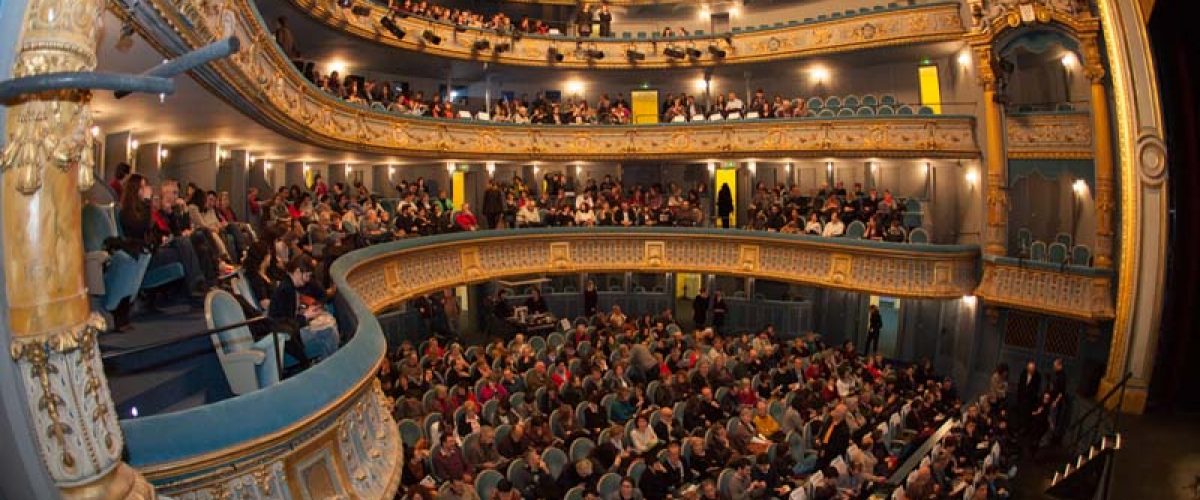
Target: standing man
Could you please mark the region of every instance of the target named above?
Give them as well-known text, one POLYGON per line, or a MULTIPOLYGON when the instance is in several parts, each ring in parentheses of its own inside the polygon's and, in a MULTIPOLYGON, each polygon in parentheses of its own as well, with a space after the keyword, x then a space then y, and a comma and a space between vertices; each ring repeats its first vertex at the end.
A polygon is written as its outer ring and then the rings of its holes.
POLYGON ((718 193, 717 206, 718 216, 720 220, 722 228, 730 228, 730 215, 734 210, 732 194, 730 187, 728 183, 723 183, 718 193))
POLYGON ((726 304, 720 291, 715 291, 714 293, 712 306, 713 312, 713 327, 715 332, 719 334, 722 332, 728 310, 727 304, 726 304))
POLYGON ((608 4, 606 2, 601 5, 598 15, 599 25, 599 36, 605 38, 612 37, 612 33, 611 26, 613 17, 611 12, 610 12, 608 4))
POLYGON ((1052 399, 1053 416, 1055 424, 1052 439, 1056 442, 1060 441, 1064 430, 1067 424, 1065 420, 1069 414, 1067 392, 1067 381, 1062 358, 1056 358, 1053 363, 1053 370, 1049 389, 1052 399))
POLYGON ((841 456, 847 451, 850 441, 850 433, 849 428, 844 419, 849 408, 844 404, 839 404, 830 412, 828 421, 822 429, 818 443, 820 447, 816 470, 824 470, 836 458, 841 456))
POLYGON ((864 354, 871 354, 878 349, 879 337, 882 326, 882 318, 879 309, 877 305, 870 305, 869 308, 868 336, 864 348, 864 354))
POLYGON ((578 36, 582 38, 590 37, 592 30, 592 21, 593 17, 591 8, 588 4, 584 3, 578 9, 575 22, 578 36))
POLYGON ((1034 361, 1031 360, 1027 363, 1025 371, 1019 377, 1017 396, 1017 416, 1023 428, 1022 431, 1027 431, 1031 420, 1031 416, 1033 411, 1039 403, 1041 388, 1041 379, 1034 361))
POLYGON ((706 289, 701 287, 698 294, 693 301, 693 320, 694 328, 698 330, 704 328, 707 320, 707 316, 709 305, 709 297, 706 289))
POLYGON ((487 187, 484 195, 483 206, 483 211, 487 224, 487 229, 497 229, 504 206, 503 195, 494 181, 488 180, 487 187))

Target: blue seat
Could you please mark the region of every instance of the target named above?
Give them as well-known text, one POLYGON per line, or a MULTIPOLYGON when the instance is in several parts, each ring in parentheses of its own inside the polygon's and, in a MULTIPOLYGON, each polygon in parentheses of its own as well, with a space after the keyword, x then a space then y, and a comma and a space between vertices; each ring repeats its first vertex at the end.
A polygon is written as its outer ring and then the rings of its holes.
POLYGON ((825 108, 837 109, 841 107, 842 103, 840 98, 836 96, 829 96, 825 101, 825 108))
POLYGON ((1080 244, 1073 247, 1071 251, 1071 264, 1077 266, 1091 266, 1091 252, 1088 246, 1080 244))
POLYGON ((896 114, 895 110, 892 106, 888 105, 881 105, 876 108, 877 110, 877 115, 882 116, 891 116, 896 114))
POLYGON ((833 109, 827 108, 820 110, 817 114, 818 117, 826 118, 831 117, 835 117, 836 115, 833 109))
POLYGON ((557 448, 551 447, 543 451, 542 455, 542 459, 552 476, 557 479, 568 462, 568 457, 563 451, 557 448))
POLYGON ((1063 244, 1059 242, 1054 242, 1048 246, 1048 257, 1050 262, 1056 264, 1068 264, 1067 247, 1063 244))
POLYGON ((880 98, 880 104, 889 105, 893 106, 897 104, 897 99, 893 96, 895 95, 885 94, 880 98))
POLYGON ((1045 242, 1041 241, 1034 241, 1031 245, 1031 258, 1036 261, 1047 261, 1047 246, 1045 242))
POLYGON ((1021 256, 1028 256, 1030 251, 1030 247, 1033 241, 1032 234, 1028 228, 1018 228, 1017 235, 1018 249, 1021 256))
POLYGON ((105 240, 118 235, 115 221, 110 217, 112 205, 104 206, 88 203, 82 207, 81 221, 84 249, 87 254, 87 278, 90 293, 100 296, 102 307, 109 312, 115 310, 123 299, 134 299, 140 287, 141 276, 150 259, 149 255, 132 256, 125 252, 119 250, 110 254, 105 249, 105 240))
POLYGON ((1069 248, 1072 246, 1073 239, 1070 233, 1060 232, 1055 235, 1055 242, 1060 243, 1069 248))
POLYGON ((838 110, 837 116, 842 117, 852 117, 856 115, 856 113, 854 109, 848 107, 844 107, 838 110))
POLYGON ((865 225, 861 221, 855 220, 850 223, 846 228, 845 235, 846 238, 860 239, 865 235, 865 225))
POLYGON ((617 498, 616 495, 618 493, 622 479, 620 475, 611 472, 603 475, 599 480, 597 488, 601 498, 617 498))
POLYGON ((474 486, 480 499, 489 499, 500 481, 505 478, 501 473, 491 469, 480 472, 476 477, 474 486))
POLYGON ((911 106, 903 105, 897 108, 897 115, 914 115, 914 112, 911 106))
POLYGON ((924 244, 929 243, 929 237, 927 231, 922 228, 918 227, 911 230, 909 234, 909 242, 917 244, 924 244))
POLYGON ((871 106, 873 107, 879 105, 878 99, 875 95, 871 94, 867 94, 862 97, 861 104, 865 106, 871 106))
POLYGON ((865 106, 860 106, 856 111, 856 116, 875 116, 875 110, 873 107, 865 106))
POLYGON ((817 97, 812 97, 807 100, 807 106, 809 110, 815 112, 823 108, 824 104, 823 100, 817 97))
POLYGON ((929 106, 924 106, 924 105, 919 107, 917 114, 920 115, 934 115, 934 110, 929 106))
POLYGON ((843 102, 843 106, 849 108, 856 108, 860 106, 860 98, 856 95, 849 95, 844 98, 843 102))
POLYGON ((409 419, 403 419, 398 424, 400 435, 405 445, 412 448, 422 436, 422 430, 420 426, 415 420, 409 419))
MULTIPOLYGON (((209 335, 232 392, 236 395, 242 395, 278 383, 280 379, 278 367, 281 361, 278 357, 288 336, 282 334, 274 334, 280 338, 278 351, 271 334, 255 342, 248 326, 244 325, 209 335)), ((231 294, 222 290, 213 290, 207 296, 205 302, 206 321, 208 329, 213 329, 244 322, 246 319, 238 302, 231 294)))

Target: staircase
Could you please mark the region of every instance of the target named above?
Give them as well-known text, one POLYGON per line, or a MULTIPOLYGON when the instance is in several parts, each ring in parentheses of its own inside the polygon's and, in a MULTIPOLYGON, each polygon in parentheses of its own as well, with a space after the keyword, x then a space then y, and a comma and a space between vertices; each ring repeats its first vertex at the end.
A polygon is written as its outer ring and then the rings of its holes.
POLYGON ((1122 437, 1118 428, 1125 387, 1132 375, 1128 373, 1089 409, 1067 427, 1066 432, 1073 438, 1064 446, 1066 452, 1072 457, 1061 470, 1056 471, 1045 493, 1051 497, 1067 500, 1107 500, 1116 454, 1120 450, 1122 437))
POLYGON ((1111 475, 1114 458, 1121 445, 1121 434, 1102 437, 1098 443, 1089 447, 1088 451, 1080 455, 1072 462, 1068 462, 1062 470, 1055 473, 1050 485, 1045 492, 1053 498, 1087 500, 1107 497, 1108 479, 1111 475))

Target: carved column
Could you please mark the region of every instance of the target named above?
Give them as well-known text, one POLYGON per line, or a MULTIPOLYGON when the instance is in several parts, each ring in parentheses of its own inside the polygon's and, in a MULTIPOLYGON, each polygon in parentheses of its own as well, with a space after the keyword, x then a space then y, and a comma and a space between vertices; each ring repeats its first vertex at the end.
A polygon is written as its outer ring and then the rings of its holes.
POLYGON ((1081 35, 1081 44, 1085 61, 1085 75, 1090 81, 1091 110, 1094 150, 1094 169, 1096 188, 1095 198, 1096 210, 1096 236, 1094 256, 1094 267, 1111 269, 1113 265, 1112 255, 1114 227, 1113 222, 1115 204, 1114 197, 1114 154, 1111 139, 1112 133, 1107 92, 1104 85, 1105 70, 1102 63, 1096 34, 1081 35))
POLYGON ((984 115, 985 127, 985 144, 984 151, 987 180, 986 204, 987 212, 984 254, 1003 256, 1007 254, 1007 224, 1008 220, 1007 173, 1002 111, 1000 106, 996 101, 996 88, 997 80, 990 43, 973 47, 978 65, 979 80, 983 88, 984 115))
MULTIPOLYGON (((154 498, 154 490, 136 471, 121 461, 123 440, 99 356, 96 336, 103 328, 103 320, 91 314, 83 280, 80 190, 92 184, 90 93, 75 91, 62 91, 26 96, 11 105, 6 124, 7 135, 0 165, 3 170, 0 215, 2 219, 9 320, 12 343, 6 346, 19 371, 34 427, 30 429, 45 467, 65 498, 154 498)), ((13 74, 14 78, 54 72, 92 70, 95 66, 95 50, 104 2, 100 0, 30 0, 25 16, 13 74)))

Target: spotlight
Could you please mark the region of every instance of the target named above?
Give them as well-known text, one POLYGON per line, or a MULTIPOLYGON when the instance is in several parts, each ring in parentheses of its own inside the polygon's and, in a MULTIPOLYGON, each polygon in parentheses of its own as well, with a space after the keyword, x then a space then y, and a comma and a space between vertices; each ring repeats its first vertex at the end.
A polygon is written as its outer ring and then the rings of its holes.
POLYGON ((564 55, 560 52, 554 47, 551 47, 547 50, 549 58, 556 62, 562 62, 564 59, 564 55))
POLYGON ((494 48, 495 53, 500 54, 498 53, 503 53, 511 50, 511 45, 506 42, 497 44, 494 48))
POLYGON ((627 49, 627 55, 628 59, 632 61, 641 61, 646 59, 646 54, 645 54, 634 49, 627 49))
POLYGON ((463 33, 467 31, 467 27, 463 25, 456 24, 453 29, 458 33, 463 33))
POLYGON ((402 19, 406 19, 410 16, 407 12, 397 10, 399 11, 394 11, 393 15, 402 19))
POLYGON ((589 59, 600 60, 604 58, 605 54, 603 51, 595 49, 588 49, 584 52, 589 59))
POLYGON ((348 8, 352 7, 354 3, 353 0, 337 0, 337 5, 342 8, 348 8))
POLYGON ((353 14, 360 17, 365 17, 371 15, 371 10, 369 6, 363 5, 356 5, 351 8, 352 15, 353 14))
POLYGON ((398 26, 391 18, 385 16, 380 19, 380 24, 398 39, 403 39, 406 35, 405 30, 398 26))
POLYGON ((685 49, 687 53, 690 58, 694 59, 698 58, 702 56, 702 52, 694 47, 689 47, 685 49))
POLYGON ((669 57, 676 59, 682 59, 686 57, 684 51, 674 47, 668 47, 664 49, 663 54, 669 57))
POLYGON ((484 38, 480 40, 476 40, 473 45, 473 51, 481 51, 486 50, 490 48, 490 42, 484 38))
POLYGON ((422 37, 425 41, 434 45, 440 45, 441 41, 441 37, 437 35, 431 30, 428 29, 423 32, 422 37))
POLYGON ((727 53, 725 50, 719 48, 717 45, 713 44, 708 46, 708 51, 713 57, 718 58, 722 58, 726 57, 727 53))

